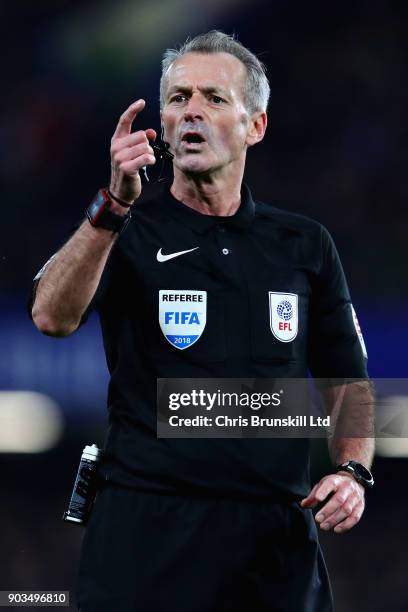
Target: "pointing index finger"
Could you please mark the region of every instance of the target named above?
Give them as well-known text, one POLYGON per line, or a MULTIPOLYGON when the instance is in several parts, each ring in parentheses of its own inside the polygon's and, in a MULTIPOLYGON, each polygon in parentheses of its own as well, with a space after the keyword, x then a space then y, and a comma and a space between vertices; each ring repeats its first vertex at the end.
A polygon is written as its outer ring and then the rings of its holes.
POLYGON ((117 125, 113 138, 118 138, 126 136, 130 134, 131 132, 132 123, 139 112, 141 112, 145 106, 145 102, 143 99, 139 99, 128 107, 128 108, 121 116, 117 125))

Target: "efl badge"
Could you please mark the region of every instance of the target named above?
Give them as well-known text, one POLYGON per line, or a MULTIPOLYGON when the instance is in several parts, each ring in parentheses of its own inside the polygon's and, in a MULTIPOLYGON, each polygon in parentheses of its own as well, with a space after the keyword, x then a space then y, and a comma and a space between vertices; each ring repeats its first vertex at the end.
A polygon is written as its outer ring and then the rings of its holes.
POLYGON ((366 359, 368 358, 367 353, 367 352, 364 340, 359 323, 356 313, 352 304, 350 304, 353 318, 353 320, 357 335, 359 339, 363 354, 366 359))
POLYGON ((188 348, 196 342, 202 334, 206 325, 207 295, 207 291, 191 290, 159 290, 159 320, 161 329, 166 339, 175 347, 181 350, 188 348))
POLYGON ((272 333, 277 339, 283 342, 289 342, 295 339, 298 331, 298 295, 290 293, 269 292, 270 325, 272 333))

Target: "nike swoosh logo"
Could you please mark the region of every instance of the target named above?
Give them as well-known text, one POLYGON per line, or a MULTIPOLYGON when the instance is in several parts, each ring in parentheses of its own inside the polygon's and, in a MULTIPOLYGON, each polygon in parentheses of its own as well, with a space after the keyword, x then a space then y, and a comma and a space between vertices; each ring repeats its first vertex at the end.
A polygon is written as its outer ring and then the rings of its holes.
POLYGON ((166 255, 162 253, 162 249, 160 248, 158 252, 156 257, 158 262, 164 262, 171 259, 179 256, 193 251, 199 248, 200 247, 195 247, 195 248, 178 252, 172 253, 166 255))

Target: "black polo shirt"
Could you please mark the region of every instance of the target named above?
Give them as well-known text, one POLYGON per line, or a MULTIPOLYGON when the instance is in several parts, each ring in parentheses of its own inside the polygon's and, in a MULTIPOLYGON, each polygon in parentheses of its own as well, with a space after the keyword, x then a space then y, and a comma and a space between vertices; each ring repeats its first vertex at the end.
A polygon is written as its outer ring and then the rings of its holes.
POLYGON ((108 480, 142 489, 175 492, 179 491, 236 496, 272 497, 281 494, 304 497, 309 491, 309 445, 306 439, 160 439, 156 436, 156 378, 257 377, 306 377, 309 369, 314 377, 363 377, 367 375, 362 345, 355 327, 348 288, 335 246, 327 230, 317 222, 253 200, 248 188, 243 185, 241 204, 235 215, 227 217, 200 214, 171 196, 168 182, 145 190, 143 200, 135 203, 131 222, 113 248, 91 307, 99 311, 108 366, 111 375, 108 398, 109 424, 103 472, 108 480), (205 296, 198 305, 194 301, 181 308, 178 302, 167 304, 165 296, 205 296))

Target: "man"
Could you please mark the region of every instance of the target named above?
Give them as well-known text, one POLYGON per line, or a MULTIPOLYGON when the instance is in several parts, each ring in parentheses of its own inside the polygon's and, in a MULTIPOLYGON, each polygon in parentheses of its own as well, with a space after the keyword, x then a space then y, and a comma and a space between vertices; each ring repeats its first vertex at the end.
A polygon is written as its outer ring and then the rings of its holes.
MULTIPOLYGON (((373 444, 368 438, 332 437, 329 448, 335 465, 344 464, 336 473, 327 475, 310 490, 308 470, 309 450, 306 439, 169 439, 156 437, 156 378, 306 377, 308 367, 315 377, 336 379, 357 378, 364 382, 328 386, 324 394, 330 410, 344 413, 357 397, 359 405, 370 403, 363 344, 357 329, 342 268, 330 236, 318 223, 255 201, 242 181, 247 149, 264 139, 269 87, 261 62, 235 39, 215 30, 188 42, 178 51, 166 51, 161 82, 161 121, 163 138, 173 156, 174 181, 132 205, 142 193, 140 169, 156 163, 151 143, 157 138, 154 129, 132 131, 132 123, 145 106, 143 99, 134 103, 122 114, 111 142, 112 175, 109 190, 102 190, 88 210, 88 218, 38 275, 32 317, 37 327, 47 335, 64 336, 76 331, 92 307, 99 311, 111 380, 109 388, 109 428, 102 469, 105 484, 98 496, 83 542, 79 586, 79 604, 82 612, 150 610, 214 612, 231 610, 313 612, 332 611, 330 587, 310 508, 324 502, 316 518, 323 530, 346 531, 358 523, 364 508, 364 485, 370 485, 373 444), (177 346, 177 339, 186 337, 165 321, 164 293, 175 300, 181 295, 203 300, 207 324, 185 345, 177 346), (270 293, 287 297, 297 334, 290 338, 275 330, 271 320, 276 314, 269 301, 270 293)), ((369 423, 372 411, 368 405, 362 418, 369 423)))

